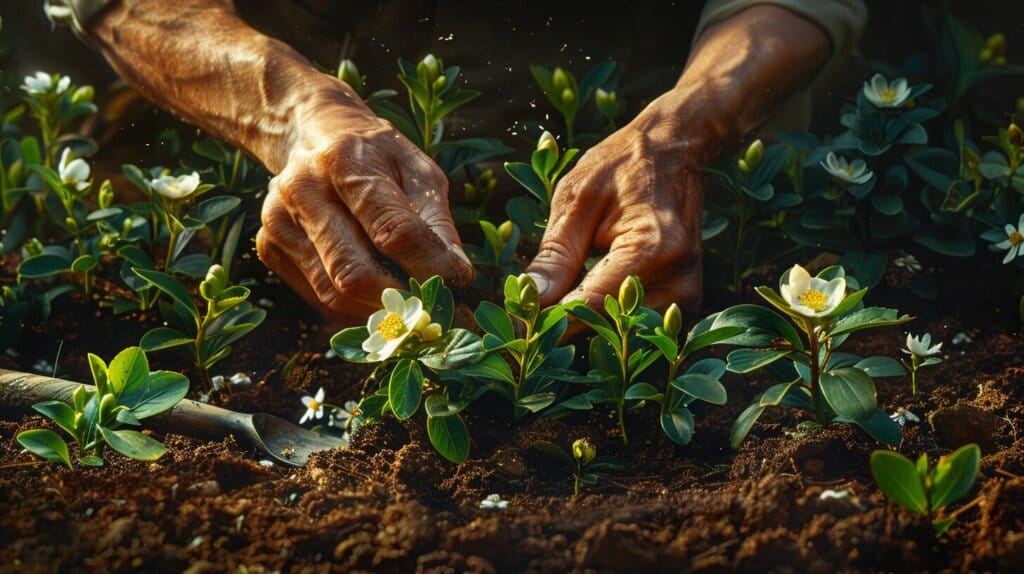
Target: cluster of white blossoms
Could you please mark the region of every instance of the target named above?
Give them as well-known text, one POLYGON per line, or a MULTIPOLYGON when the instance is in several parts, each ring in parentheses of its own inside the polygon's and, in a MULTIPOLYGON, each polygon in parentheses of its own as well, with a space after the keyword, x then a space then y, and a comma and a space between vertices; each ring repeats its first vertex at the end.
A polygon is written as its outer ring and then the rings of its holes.
POLYGON ((51 93, 58 95, 68 90, 71 82, 70 78, 66 76, 51 75, 42 71, 38 71, 32 76, 26 76, 21 87, 26 92, 31 95, 39 95, 51 93))

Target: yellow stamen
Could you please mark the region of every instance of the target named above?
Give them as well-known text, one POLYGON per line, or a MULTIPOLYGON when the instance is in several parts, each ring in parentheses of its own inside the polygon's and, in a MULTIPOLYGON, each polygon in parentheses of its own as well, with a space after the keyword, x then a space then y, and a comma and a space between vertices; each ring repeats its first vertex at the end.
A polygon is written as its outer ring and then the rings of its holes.
POLYGON ((314 399, 310 399, 309 404, 308 402, 307 408, 311 411, 315 412, 319 410, 321 406, 321 403, 314 399))
POLYGON ((879 94, 885 102, 893 102, 896 98, 896 91, 890 88, 879 90, 879 94))
POLYGON ((1023 242, 1024 242, 1024 235, 1017 231, 1013 231, 1015 232, 1010 233, 1008 237, 1008 241, 1010 242, 1011 246, 1015 246, 1023 242))
POLYGON ((805 306, 816 312, 820 312, 825 307, 828 302, 828 297, 822 292, 815 290, 808 290, 800 296, 800 303, 805 306))
POLYGON ((404 334, 408 330, 401 316, 393 312, 389 312, 377 327, 377 332, 378 330, 386 341, 394 340, 404 334))

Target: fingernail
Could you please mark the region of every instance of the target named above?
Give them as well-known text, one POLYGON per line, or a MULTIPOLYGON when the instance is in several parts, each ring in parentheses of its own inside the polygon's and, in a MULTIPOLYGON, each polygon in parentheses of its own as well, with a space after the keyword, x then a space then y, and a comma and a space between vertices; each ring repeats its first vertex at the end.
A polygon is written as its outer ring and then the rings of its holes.
POLYGON ((550 281, 546 278, 536 273, 527 273, 534 281, 536 285, 539 296, 544 296, 545 292, 546 292, 550 285, 550 281))

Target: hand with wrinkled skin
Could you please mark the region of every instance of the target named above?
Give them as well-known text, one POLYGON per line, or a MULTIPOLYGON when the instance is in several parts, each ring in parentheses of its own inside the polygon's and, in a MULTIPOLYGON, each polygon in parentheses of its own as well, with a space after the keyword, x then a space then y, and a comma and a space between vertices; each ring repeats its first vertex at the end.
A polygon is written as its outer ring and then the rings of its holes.
POLYGON ((172 4, 156 0, 119 0, 90 22, 89 35, 115 69, 149 99, 252 154, 274 174, 262 212, 263 227, 257 237, 258 255, 309 303, 328 317, 347 323, 362 321, 379 306, 380 293, 387 287, 403 288, 406 282, 381 264, 388 259, 406 273, 422 280, 440 274, 450 286, 466 285, 474 272, 463 252, 449 212, 446 177, 434 161, 368 108, 348 85, 320 72, 291 47, 258 33, 239 18, 228 0, 180 0, 172 4))
POLYGON ((437 164, 387 122, 374 116, 365 106, 350 104, 341 93, 310 103, 296 123, 300 128, 283 170, 271 181, 262 212, 263 226, 256 238, 259 257, 322 314, 343 322, 360 321, 379 307, 380 294, 386 287, 405 289, 405 282, 380 265, 381 254, 421 281, 436 273, 444 273, 449 284, 463 285, 472 278, 473 269, 462 250, 447 204, 447 178, 437 164))
POLYGON ((600 306, 605 295, 615 295, 623 279, 636 274, 645 286, 647 306, 663 309, 674 301, 684 308, 697 306, 701 293, 701 167, 762 122, 784 96, 799 88, 823 61, 830 41, 820 28, 789 11, 773 6, 755 6, 707 29, 698 40, 677 86, 651 103, 634 120, 586 153, 556 187, 548 225, 537 255, 527 269, 539 285, 543 305, 582 299, 592 306, 600 306), (576 283, 587 256, 594 250, 608 253, 576 283))

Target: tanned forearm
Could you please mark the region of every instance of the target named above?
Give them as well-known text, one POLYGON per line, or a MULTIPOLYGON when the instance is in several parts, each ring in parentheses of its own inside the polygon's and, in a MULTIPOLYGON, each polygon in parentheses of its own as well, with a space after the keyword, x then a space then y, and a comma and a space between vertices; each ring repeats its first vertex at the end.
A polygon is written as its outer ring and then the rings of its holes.
POLYGON ((294 136, 293 123, 298 108, 328 91, 332 98, 357 106, 363 105, 350 88, 328 76, 317 72, 306 58, 290 47, 255 31, 237 16, 230 2, 222 0, 119 0, 93 21, 89 30, 103 54, 116 70, 150 100, 199 127, 248 151, 276 174, 283 168, 294 136))
POLYGON ((694 159, 699 165, 708 161, 764 122, 786 97, 805 86, 830 53, 830 41, 822 28, 792 12, 776 6, 762 5, 752 7, 706 29, 697 40, 685 69, 675 87, 652 103, 640 116, 649 129, 669 147, 682 146, 699 156, 694 159))

